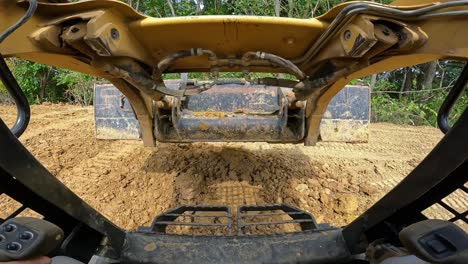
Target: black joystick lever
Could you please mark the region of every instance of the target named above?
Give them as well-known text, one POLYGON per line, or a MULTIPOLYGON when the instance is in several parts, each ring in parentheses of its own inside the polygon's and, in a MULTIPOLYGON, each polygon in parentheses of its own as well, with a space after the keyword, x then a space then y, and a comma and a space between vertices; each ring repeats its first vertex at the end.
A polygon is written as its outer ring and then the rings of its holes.
POLYGON ((30 217, 20 217, 7 220, 2 224, 0 226, 0 262, 15 260, 24 260, 48 254, 58 246, 63 239, 64 233, 60 228, 53 224, 44 220, 30 217))

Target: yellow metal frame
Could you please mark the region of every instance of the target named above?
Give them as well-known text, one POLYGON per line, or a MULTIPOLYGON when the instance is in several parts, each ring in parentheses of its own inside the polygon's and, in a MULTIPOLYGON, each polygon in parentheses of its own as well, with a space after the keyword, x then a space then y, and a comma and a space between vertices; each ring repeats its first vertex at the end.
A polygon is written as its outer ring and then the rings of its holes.
MULTIPOLYGON (((304 55, 323 33, 341 10, 354 2, 349 2, 338 5, 322 16, 310 19, 244 16, 219 16, 152 18, 139 14, 126 4, 111 0, 92 0, 80 2, 60 4, 41 2, 34 16, 0 45, 0 53, 7 57, 12 56, 54 66, 90 74, 108 79, 129 98, 142 128, 144 145, 154 146, 153 127, 154 99, 114 74, 110 74, 103 65, 107 66, 130 61, 127 65, 137 64, 144 68, 151 69, 163 58, 178 51, 194 48, 210 49, 222 58, 236 58, 249 51, 262 51, 274 54, 293 61, 304 55), (113 31, 118 31, 118 37, 113 36, 113 31)), ((360 55, 353 45, 346 44, 341 35, 336 35, 318 55, 296 65, 309 76, 317 75, 323 65, 330 61, 341 66, 323 87, 307 95, 307 134, 304 140, 306 145, 314 145, 318 138, 320 120, 331 98, 351 80, 372 74, 426 62, 437 59, 468 60, 468 38, 464 32, 468 26, 468 16, 455 16, 411 21, 385 20, 404 29, 408 39, 404 48, 390 50, 398 40, 394 35, 378 35, 375 21, 380 21, 378 16, 357 15, 348 27, 351 33, 359 34, 370 45, 361 47, 364 52, 360 55)), ((11 4, 0 4, 0 32, 15 22, 24 14, 28 2, 21 1, 11 4)), ((170 68, 171 72, 209 71, 210 65, 205 57, 200 56, 179 60, 170 68)), ((426 0, 396 0, 391 6, 404 10, 411 10, 440 3, 426 0)), ((253 71, 282 71, 266 65, 251 70, 253 71)), ((241 71, 238 67, 226 67, 225 71, 241 71)), ((468 10, 468 6, 461 6, 450 10, 468 10)))

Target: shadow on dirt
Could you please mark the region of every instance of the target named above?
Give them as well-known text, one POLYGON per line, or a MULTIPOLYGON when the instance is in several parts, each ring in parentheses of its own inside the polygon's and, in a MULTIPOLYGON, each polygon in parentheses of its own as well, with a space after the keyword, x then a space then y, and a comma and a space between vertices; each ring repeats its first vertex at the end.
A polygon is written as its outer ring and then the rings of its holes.
POLYGON ((205 143, 195 143, 193 144, 160 144, 157 150, 146 160, 143 169, 150 172, 175 174, 174 184, 175 196, 174 206, 182 204, 221 204, 236 207, 243 204, 261 204, 284 203, 304 208, 308 203, 304 201, 304 186, 308 180, 317 178, 317 170, 321 165, 312 162, 307 156, 303 154, 300 148, 277 148, 273 145, 255 143, 235 146, 205 143))

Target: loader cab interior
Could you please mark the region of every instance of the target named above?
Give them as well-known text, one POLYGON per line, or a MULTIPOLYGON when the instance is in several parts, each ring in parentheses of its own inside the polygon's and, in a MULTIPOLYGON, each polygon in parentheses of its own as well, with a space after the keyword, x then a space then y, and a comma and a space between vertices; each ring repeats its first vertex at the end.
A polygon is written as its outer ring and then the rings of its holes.
MULTIPOLYGON (((18 139, 27 128, 30 115, 29 104, 2 56, 0 62, 0 78, 17 105, 18 117, 11 129, 0 118, 0 193, 22 205, 14 212, 0 222, 0 261, 24 260, 43 255, 53 256, 53 263, 294 263, 468 263, 468 235, 457 223, 468 223, 468 210, 458 211, 445 202, 444 198, 455 192, 468 193, 468 107, 452 126, 447 122, 450 111, 468 82, 468 65, 464 69, 445 100, 438 114, 438 125, 445 135, 429 154, 394 188, 348 225, 339 227, 317 222, 311 213, 286 204, 248 205, 240 206, 235 214, 225 205, 183 205, 155 216, 151 225, 132 230, 123 230, 93 208, 50 173, 23 145, 18 139), (265 225, 259 216, 273 218, 279 214, 290 216, 290 220, 281 220, 273 224, 298 224, 301 231, 290 233, 253 235, 246 231, 249 227, 265 225), (170 227, 184 225, 221 230, 214 235, 182 235, 169 232, 170 227), (452 213, 453 217, 447 220, 429 219, 421 212, 436 204, 452 213), (179 222, 180 217, 196 219, 201 212, 217 220, 204 222, 191 221, 179 222), (40 217, 18 217, 24 210, 34 210, 40 217)), ((386 30, 388 23, 377 23, 377 28, 385 27, 386 35, 368 42, 362 35, 366 47, 355 44, 338 55, 348 57, 330 64, 318 63, 319 71, 313 71, 299 60, 284 59, 294 56, 280 48, 275 52, 239 52, 239 58, 224 58, 222 48, 217 50, 190 48, 168 53, 153 69, 125 47, 134 47, 131 41, 124 45, 127 58, 112 54, 123 51, 107 47, 98 37, 83 39, 72 34, 93 28, 82 17, 103 16, 110 7, 139 22, 143 32, 145 23, 155 28, 158 23, 140 17, 130 8, 113 1, 88 1, 72 4, 30 0, 11 4, 14 10, 25 12, 23 16, 13 19, 15 23, 4 31, 0 38, 0 52, 8 56, 20 56, 38 61, 48 62, 41 51, 66 60, 51 60, 50 64, 71 68, 109 78, 130 100, 143 131, 142 139, 145 145, 154 144, 155 139, 164 142, 191 142, 220 140, 229 141, 265 141, 273 143, 314 143, 313 118, 307 115, 307 105, 323 97, 330 90, 346 84, 348 80, 342 76, 358 71, 362 74, 386 70, 379 66, 366 71, 368 66, 348 64, 351 59, 366 55, 371 64, 400 54, 398 49, 376 56, 403 40, 404 36, 392 38, 386 30), (297 78, 293 81, 280 79, 247 80, 248 84, 217 80, 216 73, 220 69, 241 72, 246 69, 287 73, 297 78), (188 70, 198 72, 208 70, 215 76, 214 81, 197 84, 186 82, 173 88, 159 79, 161 73, 188 70), (192 124, 199 116, 187 116, 187 110, 203 108, 207 105, 218 106, 218 112, 233 112, 228 121, 216 119, 208 125, 218 130, 208 130, 192 124), (9 36, 18 39, 14 32, 20 30, 24 34, 37 29, 26 23, 30 18, 33 23, 50 18, 49 24, 31 38, 35 46, 17 50, 7 41, 9 36), (57 25, 63 26, 60 36, 64 42, 60 46, 44 45, 53 38, 57 25), (246 108, 246 100, 273 102, 246 108), (233 110, 223 100, 237 101, 237 108, 233 110), (154 109, 152 118, 145 119, 143 111, 154 109), (392 45, 371 46, 378 42, 392 45), (289 88, 293 95, 278 88, 289 88), (127 57, 138 58, 137 63, 127 57), (285 53, 281 57, 272 53, 285 53)), ((394 22, 410 11, 416 21, 466 15, 466 0, 456 3, 444 1, 444 6, 433 5, 399 8, 360 2, 332 12, 325 16, 331 28, 347 13, 395 16, 387 30, 413 33, 413 42, 400 45, 406 56, 424 44, 416 40, 437 38, 410 25, 394 22), (460 8, 455 11, 438 12, 446 8, 460 8)), ((110 38, 115 40, 124 36, 125 32, 110 28, 110 38)), ((312 48, 303 58, 309 62, 320 57, 312 48)), ((219 17, 211 21, 202 21, 215 33, 219 17)), ((261 23, 271 23, 243 17, 238 24, 261 23)), ((276 21, 272 24, 303 27, 299 22, 276 21)), ((174 20, 177 29, 184 30, 184 21, 174 20)), ((462 49, 452 57, 466 59, 462 49)), ((342 37, 349 40, 351 32, 345 30, 342 37)), ((0 8, 0 18, 5 14, 0 8)), ((211 43, 200 41, 207 46, 211 43)))
MULTIPOLYGON (((189 261, 204 262, 296 262, 325 263, 367 263, 364 253, 374 258, 373 263, 378 263, 380 257, 388 253, 398 263, 418 263, 423 260, 433 263, 465 263, 467 248, 466 233, 453 223, 460 221, 467 222, 466 212, 458 212, 443 202, 445 197, 456 191, 467 192, 466 183, 468 165, 465 145, 468 128, 468 118, 466 110, 463 115, 428 156, 396 187, 348 226, 336 227, 316 223, 313 216, 297 208, 286 205, 244 206, 238 209, 245 213, 269 210, 274 212, 283 211, 300 224, 302 231, 284 235, 250 235, 242 233, 208 236, 179 235, 166 232, 168 226, 177 224, 176 218, 187 212, 211 212, 217 216, 224 216, 230 221, 224 222, 227 228, 231 228, 230 209, 222 206, 181 206, 156 217, 151 225, 130 231, 122 230, 88 205, 43 167, 25 148, 2 122, 1 129, 1 154, 1 191, 22 205, 18 210, 2 221, 2 238, 8 238, 7 228, 10 224, 22 226, 21 218, 14 218, 23 211, 30 209, 40 214, 44 219, 63 230, 63 240, 52 243, 58 247, 49 256, 65 256, 84 263, 94 260, 130 263, 185 262, 189 261), (456 215, 448 221, 426 219, 422 212, 435 204, 439 204, 456 215), (400 248, 397 254, 391 255, 395 248, 400 248)), ((4 249, 11 240, 4 239, 0 244, 7 253, 3 260, 10 260, 16 255, 4 249)))

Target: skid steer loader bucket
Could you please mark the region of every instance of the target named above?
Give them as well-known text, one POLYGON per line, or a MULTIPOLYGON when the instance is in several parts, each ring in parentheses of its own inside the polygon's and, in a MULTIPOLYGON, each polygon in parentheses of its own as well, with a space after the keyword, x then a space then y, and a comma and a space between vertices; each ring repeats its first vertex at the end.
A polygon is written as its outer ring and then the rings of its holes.
POLYGON ((370 121, 370 90, 368 86, 354 85, 348 85, 339 92, 330 102, 322 119, 320 127, 320 133, 322 141, 351 142, 368 142, 369 133, 368 128, 370 121))
MULTIPOLYGON (((226 141, 301 142, 305 133, 305 104, 291 105, 288 96, 292 89, 272 86, 239 84, 233 83, 220 84, 205 92, 197 95, 181 98, 174 97, 167 101, 166 105, 159 107, 156 116, 154 133, 157 140, 164 142, 226 141)), ((337 94, 330 103, 321 123, 321 138, 325 141, 352 142, 367 142, 370 111, 370 95, 368 86, 361 86, 349 85, 337 94)), ((98 139, 138 139, 140 135, 138 123, 128 101, 117 88, 109 84, 96 84, 95 89, 95 114, 96 134, 98 139)), ((177 80, 165 81, 166 86, 172 89, 179 89, 182 82, 177 80)))
POLYGON ((110 84, 96 84, 94 91, 94 109, 95 119, 96 137, 99 139, 139 139, 140 137, 139 124, 137 119, 136 119, 131 106, 126 97, 116 88, 110 84))

